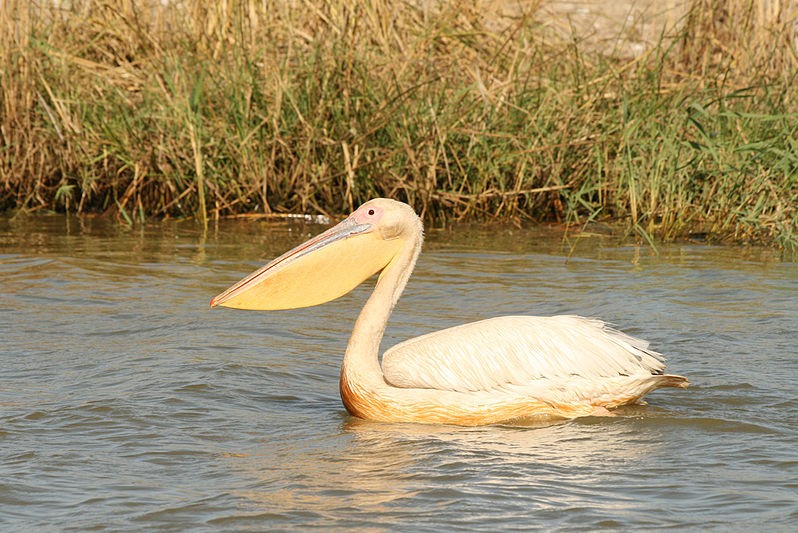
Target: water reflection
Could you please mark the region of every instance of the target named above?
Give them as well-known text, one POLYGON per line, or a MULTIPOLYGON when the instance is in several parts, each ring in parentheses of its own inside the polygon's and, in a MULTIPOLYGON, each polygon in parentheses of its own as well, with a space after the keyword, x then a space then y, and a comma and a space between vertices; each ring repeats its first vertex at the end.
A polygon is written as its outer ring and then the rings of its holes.
POLYGON ((609 422, 597 419, 541 424, 534 427, 503 427, 467 428, 410 424, 383 424, 346 417, 339 433, 316 439, 295 435, 281 439, 267 438, 257 453, 224 458, 226 464, 246 480, 246 488, 235 493, 248 501, 247 512, 289 518, 299 513, 322 526, 337 513, 358 510, 357 514, 370 517, 374 524, 390 525, 396 506, 426 514, 460 504, 475 492, 481 492, 474 484, 489 488, 490 498, 499 502, 508 498, 527 499, 536 491, 550 492, 548 503, 538 494, 534 507, 561 506, 584 497, 599 471, 610 465, 643 465, 660 453, 662 433, 655 431, 641 438, 640 427, 655 428, 636 416, 609 422))

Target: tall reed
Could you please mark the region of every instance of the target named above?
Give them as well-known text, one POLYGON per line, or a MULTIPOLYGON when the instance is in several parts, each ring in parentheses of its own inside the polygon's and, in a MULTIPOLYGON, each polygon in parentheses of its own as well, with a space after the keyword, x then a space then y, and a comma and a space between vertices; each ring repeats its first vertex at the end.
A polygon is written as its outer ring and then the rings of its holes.
POLYGON ((795 91, 798 60, 798 13, 793 5, 773 0, 693 0, 686 16, 637 57, 611 52, 555 30, 536 3, 502 12, 490 2, 297 0, 292 2, 243 0, 163 2, 92 0, 37 2, 6 0, 0 9, 0 208, 109 212, 129 222, 151 216, 197 216, 200 220, 246 212, 345 212, 371 196, 390 196, 409 201, 429 220, 553 220, 578 224, 605 217, 624 220, 634 231, 674 239, 693 231, 727 239, 761 241, 794 248, 798 242, 798 104, 795 91))

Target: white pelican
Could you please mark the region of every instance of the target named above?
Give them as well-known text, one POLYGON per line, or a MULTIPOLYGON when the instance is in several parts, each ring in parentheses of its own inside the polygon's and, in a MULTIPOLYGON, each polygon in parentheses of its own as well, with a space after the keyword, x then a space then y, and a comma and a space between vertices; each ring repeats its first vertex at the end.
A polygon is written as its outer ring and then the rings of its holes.
POLYGON ((423 225, 411 207, 401 202, 380 198, 367 201, 344 221, 277 258, 212 299, 209 305, 243 309, 274 310, 314 306, 338 298, 381 270, 376 286, 356 321, 341 367, 340 394, 348 412, 359 418, 391 422, 414 422, 465 425, 508 423, 528 419, 610 415, 608 409, 639 401, 646 393, 661 387, 687 387, 686 377, 665 374, 661 355, 648 349, 648 343, 612 329, 602 321, 574 316, 505 316, 454 327, 405 341, 387 350, 379 364, 379 346, 390 315, 408 281, 422 247, 423 225))

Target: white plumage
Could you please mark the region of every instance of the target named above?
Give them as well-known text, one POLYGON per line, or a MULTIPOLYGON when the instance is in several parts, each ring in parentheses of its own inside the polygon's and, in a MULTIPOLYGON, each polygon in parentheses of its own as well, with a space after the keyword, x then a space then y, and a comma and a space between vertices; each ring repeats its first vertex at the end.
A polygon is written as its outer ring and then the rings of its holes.
POLYGON ((621 376, 648 376, 661 374, 664 368, 660 354, 648 350, 648 342, 627 335, 610 327, 601 320, 572 316, 537 317, 532 316, 505 316, 457 326, 410 339, 387 350, 383 356, 382 367, 386 382, 396 387, 437 389, 464 392, 496 389, 507 385, 526 386, 532 381, 579 377, 591 380, 621 376))

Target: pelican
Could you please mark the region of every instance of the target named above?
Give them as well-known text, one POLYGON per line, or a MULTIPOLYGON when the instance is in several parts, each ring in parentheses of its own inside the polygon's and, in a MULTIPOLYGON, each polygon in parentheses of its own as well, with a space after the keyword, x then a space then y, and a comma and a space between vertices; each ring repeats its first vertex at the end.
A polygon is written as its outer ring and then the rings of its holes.
POLYGON ((405 287, 422 249, 423 223, 408 204, 378 197, 363 204, 343 221, 270 262, 212 299, 209 305, 252 310, 280 310, 318 305, 339 298, 379 271, 375 288, 358 316, 343 359, 339 384, 342 401, 349 414, 364 419, 388 422, 410 422, 472 426, 549 419, 612 415, 611 408, 638 402, 652 390, 663 387, 686 387, 689 381, 683 376, 665 374, 662 356, 648 348, 648 343, 612 328, 600 320, 573 316, 503 316, 449 328, 402 342, 386 351, 380 365, 379 348, 389 317, 405 287))

